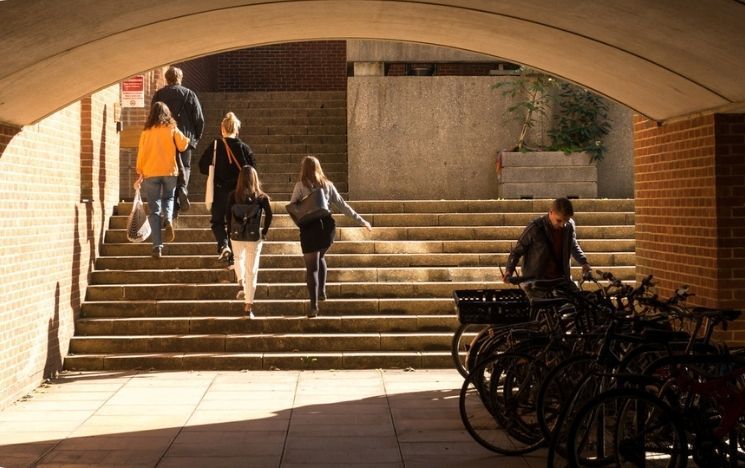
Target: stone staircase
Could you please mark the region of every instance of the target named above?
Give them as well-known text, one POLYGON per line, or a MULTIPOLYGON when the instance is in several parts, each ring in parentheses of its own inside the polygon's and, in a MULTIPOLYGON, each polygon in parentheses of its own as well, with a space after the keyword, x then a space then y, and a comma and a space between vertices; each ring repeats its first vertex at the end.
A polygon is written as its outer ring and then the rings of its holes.
MULTIPOLYGON (((254 151, 257 161, 257 166, 265 191, 271 194, 274 200, 288 200, 299 172, 301 159, 308 154, 318 157, 327 176, 332 180, 343 195, 348 191, 347 179, 346 91, 299 91, 295 92, 257 92, 203 93, 199 95, 205 115, 205 125, 204 136, 196 150, 193 165, 216 137, 220 136, 219 125, 227 111, 233 111, 242 122, 240 136, 254 151)), ((191 198, 198 200, 203 199, 204 177, 194 168, 190 182, 191 198)))
MULTIPOLYGON (((284 202, 274 202, 275 220, 262 253, 255 307, 256 320, 242 318, 242 303, 234 298, 238 290, 232 272, 222 269, 217 261, 207 213, 199 202, 178 219, 176 242, 166 245, 164 259, 150 258, 150 243, 128 244, 124 230, 131 203, 120 203, 111 221, 85 299, 64 367, 69 370, 153 369, 266 369, 437 368, 452 366, 449 354, 452 332, 458 325, 451 293, 456 289, 500 288, 498 265, 504 265, 508 252, 525 225, 533 218, 547 211, 549 200, 492 200, 484 201, 351 201, 351 205, 375 226, 370 233, 338 215, 337 239, 328 256, 328 301, 321 303, 321 317, 307 319, 308 303, 297 229, 285 213, 284 202)), ((634 200, 575 200, 578 239, 594 267, 613 271, 620 279, 634 280, 634 200)))

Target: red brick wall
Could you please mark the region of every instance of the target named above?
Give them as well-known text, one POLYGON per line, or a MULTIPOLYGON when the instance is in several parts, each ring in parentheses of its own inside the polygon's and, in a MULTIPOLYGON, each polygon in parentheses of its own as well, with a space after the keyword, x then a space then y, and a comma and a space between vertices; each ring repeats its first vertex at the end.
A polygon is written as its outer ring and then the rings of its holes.
POLYGON ((16 400, 59 370, 74 329, 74 318, 78 315, 93 261, 103 237, 103 229, 118 197, 118 139, 113 118, 113 103, 119 100, 118 86, 112 86, 68 107, 10 137, 14 129, 0 128, 0 210, 3 228, 3 241, 0 245, 0 257, 3 261, 0 275, 0 409, 16 400))
POLYGON ((148 115, 152 98, 157 90, 166 84, 164 73, 167 67, 161 67, 145 73, 145 87, 144 91, 145 101, 145 106, 141 108, 122 108, 122 119, 123 125, 127 132, 134 132, 134 143, 130 146, 124 142, 119 154, 120 199, 132 200, 134 193, 133 184, 136 179, 136 169, 137 145, 136 140, 138 139, 148 115))
MULTIPOLYGON (((641 117, 634 118, 637 278, 652 274, 656 277, 660 294, 668 297, 680 284, 687 284, 696 296, 690 299, 691 303, 704 306, 745 308, 745 298, 741 289, 745 284, 744 254, 745 230, 743 226, 745 193, 745 123, 742 116, 710 115, 692 118, 662 126, 641 117)), ((736 337, 731 331, 727 338, 745 344, 745 334, 736 337)))
MULTIPOLYGON (((716 176, 718 257, 719 304, 724 307, 745 308, 745 114, 717 114, 715 118, 716 176)), ((741 338, 745 343, 745 332, 741 338)))
POLYGON ((189 88, 198 94, 201 91, 214 91, 217 87, 218 65, 218 55, 213 55, 177 64, 175 65, 182 69, 184 75, 182 81, 182 85, 189 88))
POLYGON ((346 91, 346 41, 313 41, 287 43, 244 49, 218 55, 219 70, 216 91, 346 91))

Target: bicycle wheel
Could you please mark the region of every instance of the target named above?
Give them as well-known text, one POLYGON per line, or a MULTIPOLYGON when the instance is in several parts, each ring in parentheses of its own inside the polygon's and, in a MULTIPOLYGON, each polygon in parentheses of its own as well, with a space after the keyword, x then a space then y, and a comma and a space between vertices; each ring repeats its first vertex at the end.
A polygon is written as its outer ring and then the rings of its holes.
POLYGON ((541 360, 525 354, 503 354, 500 358, 491 376, 492 380, 490 387, 492 411, 496 419, 507 432, 509 439, 509 449, 516 453, 526 453, 540 447, 545 440, 540 431, 536 415, 537 409, 538 393, 542 382, 548 372, 548 368, 541 360))
POLYGON ((601 466, 606 465, 681 468, 687 465, 687 442, 680 416, 662 400, 642 390, 625 388, 608 391, 592 399, 578 411, 569 429, 567 439, 567 453, 570 466, 601 466))
POLYGON ((454 333, 451 345, 451 354, 455 367, 463 377, 468 377, 467 359, 471 348, 479 346, 485 339, 487 335, 483 332, 491 327, 486 324, 461 324, 454 333))
POLYGON ((523 421, 513 422, 510 417, 521 413, 522 408, 520 404, 530 399, 529 392, 519 395, 512 386, 517 385, 518 381, 531 382, 533 372, 526 370, 534 366, 541 367, 542 363, 528 356, 506 355, 499 355, 483 362, 472 371, 464 382, 459 397, 459 408, 461 419, 467 431, 479 444, 492 451, 506 455, 518 455, 534 451, 536 440, 526 440, 515 436, 515 432, 524 437, 525 429, 520 425, 523 421), (506 381, 510 387, 509 402, 505 404, 504 385, 506 381))
POLYGON ((567 442, 569 429, 578 411, 581 407, 595 396, 604 391, 610 383, 609 378, 599 373, 593 368, 585 374, 585 375, 575 387, 569 402, 561 407, 557 418, 556 417, 548 448, 547 459, 547 467, 562 466, 560 462, 561 458, 567 458, 567 442))
POLYGON ((549 372, 543 381, 539 390, 536 412, 537 420, 541 432, 546 440, 550 440, 553 436, 555 426, 561 411, 571 400, 575 393, 575 389, 595 364, 596 359, 590 355, 572 356, 560 363, 549 372))

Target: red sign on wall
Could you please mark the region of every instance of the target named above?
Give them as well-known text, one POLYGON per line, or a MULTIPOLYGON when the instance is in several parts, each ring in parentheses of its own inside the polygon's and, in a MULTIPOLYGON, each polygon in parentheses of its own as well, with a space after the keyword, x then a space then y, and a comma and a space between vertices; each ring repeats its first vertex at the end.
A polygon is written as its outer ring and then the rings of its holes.
POLYGON ((121 82, 121 99, 122 107, 127 108, 145 107, 144 90, 144 75, 135 75, 121 82))

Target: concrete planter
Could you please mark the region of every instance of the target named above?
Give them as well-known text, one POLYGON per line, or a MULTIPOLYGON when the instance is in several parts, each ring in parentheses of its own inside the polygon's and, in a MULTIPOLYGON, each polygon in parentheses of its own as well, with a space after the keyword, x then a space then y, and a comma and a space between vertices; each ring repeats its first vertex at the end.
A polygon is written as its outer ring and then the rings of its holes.
POLYGON ((562 152, 504 152, 502 156, 502 169, 500 173, 498 193, 500 198, 512 199, 521 198, 552 198, 564 197, 597 198, 597 166, 593 163, 589 163, 589 156, 585 153, 573 153, 567 156, 562 152))

